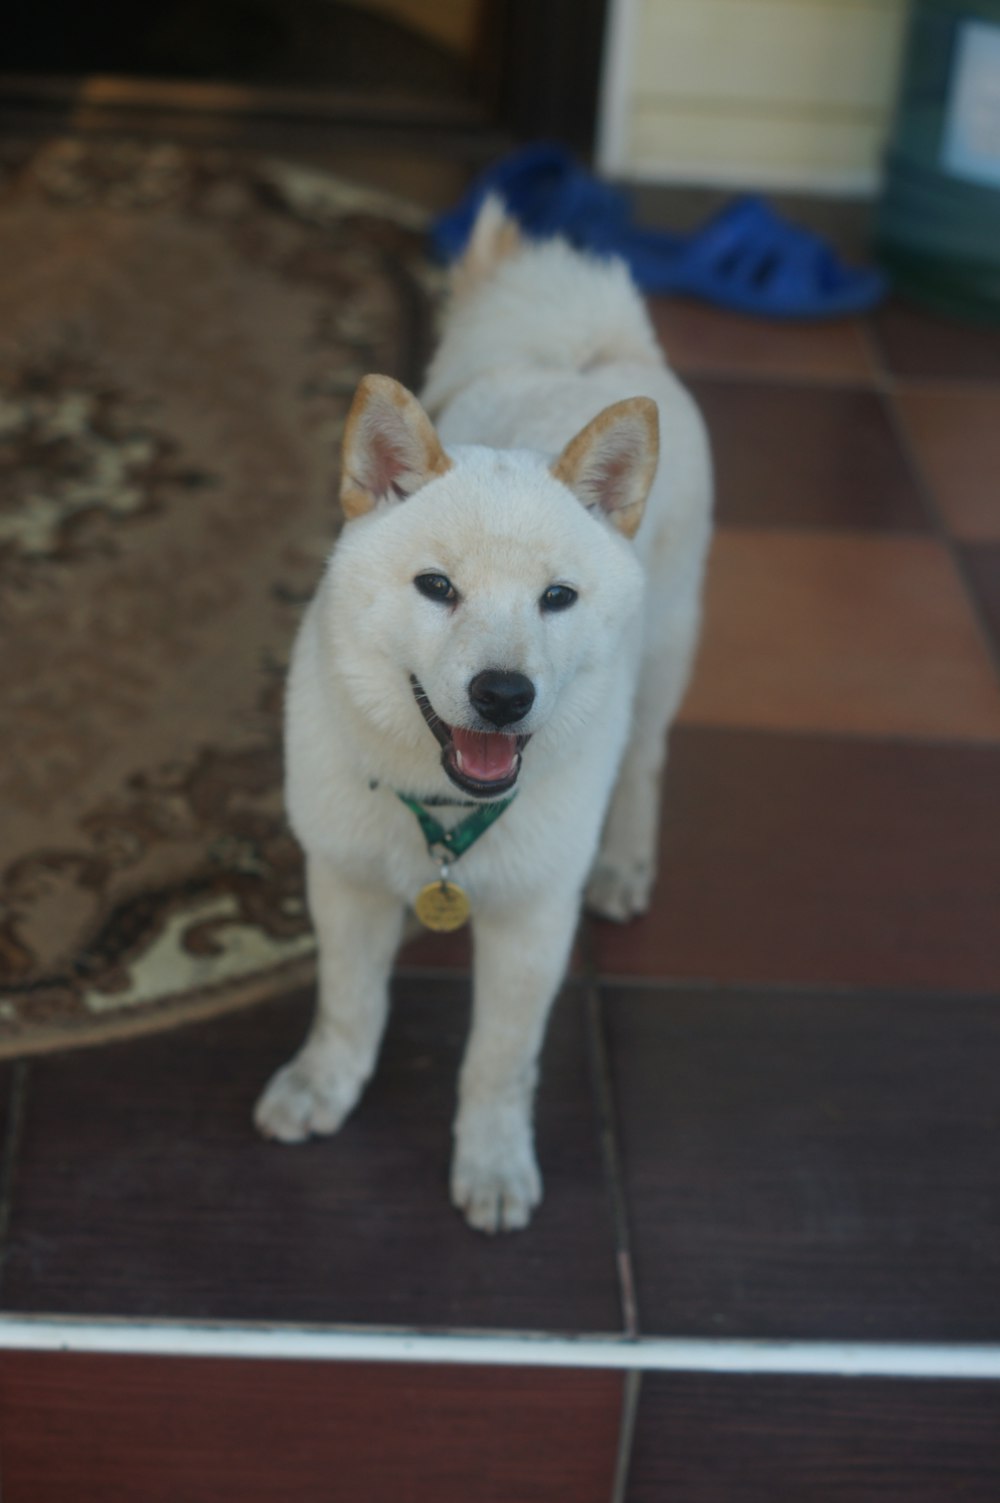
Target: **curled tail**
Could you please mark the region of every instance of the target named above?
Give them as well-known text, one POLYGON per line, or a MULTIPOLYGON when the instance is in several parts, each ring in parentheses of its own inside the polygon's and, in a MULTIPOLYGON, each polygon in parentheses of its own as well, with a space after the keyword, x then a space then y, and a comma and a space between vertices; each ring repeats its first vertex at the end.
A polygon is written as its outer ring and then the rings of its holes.
POLYGON ((473 225, 463 255, 451 268, 451 291, 456 298, 461 298, 473 292, 490 279, 499 265, 517 255, 525 244, 519 224, 510 214, 499 195, 491 193, 483 201, 473 225))

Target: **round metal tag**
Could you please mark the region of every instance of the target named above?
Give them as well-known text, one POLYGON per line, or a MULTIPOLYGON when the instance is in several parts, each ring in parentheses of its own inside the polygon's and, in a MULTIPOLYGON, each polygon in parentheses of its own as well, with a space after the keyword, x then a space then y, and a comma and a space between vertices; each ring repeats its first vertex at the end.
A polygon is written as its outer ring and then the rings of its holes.
POLYGON ((456 930, 464 925, 469 918, 470 906, 466 893, 457 885, 447 880, 439 879, 421 889, 414 902, 414 911, 424 926, 434 931, 445 932, 456 930))

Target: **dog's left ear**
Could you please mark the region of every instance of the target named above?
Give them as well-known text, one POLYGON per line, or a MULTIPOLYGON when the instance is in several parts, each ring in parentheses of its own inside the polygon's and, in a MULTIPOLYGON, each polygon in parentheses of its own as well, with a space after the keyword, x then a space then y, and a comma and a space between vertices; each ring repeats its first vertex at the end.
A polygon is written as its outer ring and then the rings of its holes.
POLYGON ((606 407, 579 433, 574 437, 551 467, 552 474, 567 486, 588 509, 599 508, 622 534, 632 538, 638 528, 655 474, 659 455, 659 429, 657 404, 648 397, 635 397, 606 407))
POLYGON ((367 512, 384 499, 406 499, 434 477, 446 473, 452 466, 430 421, 415 397, 398 382, 383 375, 367 375, 361 380, 348 415, 344 435, 340 499, 345 516, 350 520, 367 512))

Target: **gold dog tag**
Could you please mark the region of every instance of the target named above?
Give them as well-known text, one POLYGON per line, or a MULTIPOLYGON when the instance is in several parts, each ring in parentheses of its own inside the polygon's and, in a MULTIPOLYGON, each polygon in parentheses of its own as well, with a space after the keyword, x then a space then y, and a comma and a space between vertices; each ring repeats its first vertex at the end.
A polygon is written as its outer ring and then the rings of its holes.
POLYGON ((449 932, 460 928, 467 922, 470 912, 470 905, 466 893, 458 886, 443 877, 421 889, 414 902, 414 911, 426 928, 439 932, 449 932))

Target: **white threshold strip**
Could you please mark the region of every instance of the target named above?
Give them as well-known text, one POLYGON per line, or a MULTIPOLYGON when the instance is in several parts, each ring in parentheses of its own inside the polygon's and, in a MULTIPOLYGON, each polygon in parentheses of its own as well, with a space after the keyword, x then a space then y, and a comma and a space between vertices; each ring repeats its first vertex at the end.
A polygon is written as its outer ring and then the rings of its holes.
POLYGON ((0 1350, 276 1360, 431 1363, 698 1373, 958 1380, 1000 1380, 1000 1345, 666 1338, 564 1337, 531 1334, 443 1333, 304 1326, 0 1315, 0 1350))

